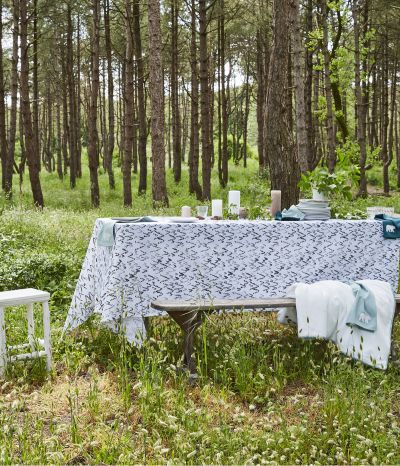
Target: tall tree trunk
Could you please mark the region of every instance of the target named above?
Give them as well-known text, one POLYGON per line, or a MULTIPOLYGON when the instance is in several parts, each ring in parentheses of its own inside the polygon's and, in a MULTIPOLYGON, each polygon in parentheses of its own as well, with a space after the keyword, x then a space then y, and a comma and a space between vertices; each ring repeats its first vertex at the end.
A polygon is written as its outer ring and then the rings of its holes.
POLYGON ((273 41, 270 59, 265 115, 265 145, 269 162, 271 175, 271 189, 277 189, 282 191, 282 207, 288 207, 297 202, 299 190, 297 185, 299 180, 299 169, 296 154, 296 148, 290 126, 290 116, 288 112, 288 47, 290 39, 289 34, 289 22, 290 0, 275 0, 273 10, 273 41))
POLYGON ((6 115, 5 92, 4 67, 3 66, 3 48, 2 44, 3 38, 3 4, 2 0, 0 0, 0 146, 1 156, 2 178, 2 187, 7 193, 11 192, 9 188, 6 189, 6 177, 8 157, 7 139, 6 132, 6 115))
POLYGON ((123 180, 124 206, 128 207, 132 206, 132 189, 131 185, 132 165, 132 158, 134 131, 134 81, 133 58, 132 16, 132 5, 130 0, 126 0, 125 4, 126 24, 126 40, 125 75, 124 96, 125 105, 124 134, 124 148, 123 171, 123 180))
POLYGON ((322 48, 324 71, 325 93, 327 112, 326 120, 327 140, 328 149, 327 158, 327 164, 330 174, 334 171, 336 160, 336 140, 334 126, 334 120, 332 96, 332 90, 330 74, 330 67, 329 40, 327 18, 328 17, 327 4, 327 0, 320 0, 321 6, 320 22, 322 23, 323 37, 321 46, 322 48))
POLYGON ((105 167, 108 174, 109 184, 110 189, 115 189, 115 181, 113 169, 113 155, 115 143, 115 123, 114 100, 114 81, 112 63, 112 48, 110 26, 110 4, 109 0, 104 0, 104 18, 105 40, 107 63, 107 86, 108 94, 107 92, 108 102, 108 130, 107 153, 104 154, 105 163, 105 167))
POLYGON ((147 131, 146 108, 145 83, 144 56, 143 58, 140 21, 140 0, 133 0, 133 19, 134 47, 137 66, 137 87, 138 117, 139 129, 138 152, 139 164, 140 168, 138 194, 140 195, 146 192, 147 186, 147 131))
POLYGON ((383 164, 383 186, 385 194, 389 194, 390 189, 389 182, 389 174, 390 156, 388 150, 388 137, 389 115, 389 94, 388 90, 389 70, 388 41, 388 37, 385 35, 382 39, 382 63, 381 86, 381 132, 381 156, 383 164))
POLYGON ((196 30, 197 16, 195 0, 191 0, 191 42, 190 51, 191 73, 191 117, 190 140, 189 165, 189 189, 190 193, 195 193, 198 200, 202 200, 202 189, 198 180, 199 158, 199 93, 198 70, 197 49, 196 30))
POLYGON ((77 20, 77 31, 76 35, 77 39, 76 50, 77 76, 76 94, 75 105, 76 105, 75 116, 76 121, 75 128, 75 133, 76 155, 76 176, 81 179, 82 175, 82 171, 81 154, 82 150, 81 137, 81 32, 80 27, 81 21, 79 12, 78 11, 77 20))
POLYGON ((199 42, 200 72, 200 93, 201 115, 201 135, 202 157, 202 168, 203 196, 204 200, 211 200, 211 163, 210 140, 210 115, 209 82, 208 84, 209 74, 209 64, 207 42, 208 33, 207 28, 207 0, 199 0, 199 32, 200 37, 199 42))
POLYGON ((225 7, 224 0, 220 0, 220 11, 221 9, 220 18, 220 62, 221 84, 221 101, 222 123, 222 140, 221 163, 221 186, 224 187, 228 184, 228 125, 229 121, 228 116, 228 105, 226 89, 226 85, 225 64, 226 60, 225 56, 226 44, 225 21, 225 16, 224 11, 225 7))
POLYGON ((293 73, 295 92, 296 114, 296 126, 297 148, 299 166, 302 174, 310 169, 308 158, 309 151, 306 124, 304 73, 302 64, 303 62, 304 47, 303 47, 300 16, 299 0, 292 0, 291 5, 291 17, 292 23, 291 32, 293 59, 293 73))
MULTIPOLYGON (((360 173, 359 190, 358 195, 362 197, 367 197, 366 166, 366 160, 367 156, 366 145, 366 122, 367 104, 365 96, 363 93, 363 87, 361 81, 361 69, 360 46, 360 31, 359 20, 361 12, 363 8, 363 4, 365 0, 354 0, 352 12, 354 27, 354 42, 355 76, 355 86, 357 126, 357 139, 360 151, 360 173)), ((364 21, 368 20, 364 17, 364 21)))
POLYGON ((60 102, 57 102, 56 107, 56 115, 57 137, 57 160, 56 165, 57 169, 57 173, 60 180, 63 180, 62 154, 62 144, 61 123, 61 107, 60 102))
POLYGON ((73 64, 74 59, 73 54, 73 35, 72 12, 70 4, 68 4, 67 9, 67 61, 66 66, 68 89, 69 117, 68 130, 70 177, 70 188, 76 188, 77 168, 77 154, 76 147, 77 149, 76 136, 76 111, 75 84, 73 64))
POLYGON ((100 33, 99 29, 100 17, 100 0, 92 0, 92 12, 93 16, 91 44, 91 84, 89 108, 88 123, 88 152, 91 192, 91 202, 93 207, 96 208, 100 206, 100 196, 98 180, 98 142, 97 119, 97 113, 99 89, 99 47, 100 33))
POLYGON ((29 48, 28 41, 28 25, 27 0, 20 0, 20 32, 21 38, 20 42, 21 52, 20 78, 21 100, 21 110, 23 122, 26 147, 26 153, 34 205, 43 209, 44 203, 40 180, 40 158, 33 127, 29 90, 29 57, 28 52, 29 48))
POLYGON ((315 124, 312 107, 313 99, 313 50, 310 49, 311 43, 310 35, 313 30, 313 0, 307 0, 305 10, 306 22, 306 34, 309 39, 307 41, 305 51, 305 68, 304 91, 305 119, 305 123, 307 135, 307 162, 309 170, 313 170, 316 166, 319 160, 316 151, 315 124))
MULTIPOLYGON (((37 5, 39 0, 33 0, 33 67, 32 71, 33 89, 33 127, 36 147, 39 155, 41 151, 40 148, 40 138, 39 115, 39 92, 38 69, 39 66, 38 61, 38 31, 37 27, 38 13, 37 5)), ((40 154, 39 156, 39 171, 40 169, 40 154)))
POLYGON ((19 55, 18 51, 19 43, 18 45, 19 29, 19 0, 13 0, 13 40, 12 53, 11 76, 11 105, 9 130, 8 149, 8 154, 6 166, 5 181, 5 190, 6 196, 11 200, 12 194, 13 168, 14 167, 17 120, 18 87, 18 65, 19 55))
POLYGON ((165 162, 165 149, 164 134, 165 122, 163 72, 161 32, 160 9, 160 5, 159 0, 148 0, 149 43, 149 62, 150 94, 151 110, 152 156, 153 174, 152 184, 153 202, 157 204, 168 205, 168 199, 166 183, 165 162))
POLYGON ((179 100, 179 90, 178 69, 179 65, 178 60, 179 55, 178 48, 178 23, 179 5, 178 0, 171 0, 171 94, 172 114, 173 166, 174 178, 175 182, 179 182, 181 179, 181 164, 182 160, 181 141, 181 124, 179 100))
MULTIPOLYGON (((392 66, 393 66, 392 73, 390 80, 391 91, 390 102, 390 118, 389 123, 388 146, 388 159, 387 161, 388 171, 394 157, 394 142, 395 120, 395 105, 396 101, 397 81, 397 57, 395 57, 392 66)), ((389 194, 389 189, 386 194, 389 194)))
POLYGON ((242 149, 243 165, 245 169, 247 166, 247 153, 248 131, 248 121, 250 109, 250 87, 249 83, 250 75, 250 61, 247 57, 246 63, 246 67, 245 90, 245 103, 243 127, 243 144, 242 149))
POLYGON ((265 43, 267 39, 265 32, 261 28, 257 30, 257 49, 256 53, 257 81, 257 103, 256 112, 257 118, 258 138, 257 142, 258 146, 259 169, 262 171, 267 167, 266 152, 265 148, 264 123, 265 104, 266 94, 266 71, 265 67, 266 63, 265 57, 266 51, 265 43))

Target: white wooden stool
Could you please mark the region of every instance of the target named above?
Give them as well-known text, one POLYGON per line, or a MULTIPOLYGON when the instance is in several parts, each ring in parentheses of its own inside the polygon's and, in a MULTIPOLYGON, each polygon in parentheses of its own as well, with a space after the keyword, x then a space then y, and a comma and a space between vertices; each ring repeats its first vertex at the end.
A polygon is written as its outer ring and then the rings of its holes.
POLYGON ((49 305, 50 293, 34 289, 21 289, 9 291, 0 292, 0 376, 3 375, 8 361, 12 362, 19 360, 29 359, 46 356, 47 370, 50 371, 52 364, 50 328, 50 318, 49 305), (26 305, 27 309, 28 335, 28 343, 17 345, 7 347, 4 316, 4 308, 11 306, 18 306, 21 305, 26 305), (33 306, 35 302, 42 303, 43 311, 43 319, 44 339, 35 339, 35 328, 34 321, 33 306), (30 348, 31 352, 18 354, 8 357, 8 350, 14 351, 26 348, 30 348), (44 350, 38 350, 37 346, 42 347, 44 350))

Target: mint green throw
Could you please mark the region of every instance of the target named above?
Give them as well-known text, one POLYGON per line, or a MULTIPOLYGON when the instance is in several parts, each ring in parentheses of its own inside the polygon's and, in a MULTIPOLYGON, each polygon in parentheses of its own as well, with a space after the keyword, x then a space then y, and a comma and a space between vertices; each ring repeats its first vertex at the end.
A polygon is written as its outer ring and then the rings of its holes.
POLYGON ((374 332, 377 328, 377 308, 374 296, 366 286, 358 282, 352 282, 348 284, 351 286, 355 300, 346 320, 346 324, 350 326, 356 326, 367 331, 374 332))

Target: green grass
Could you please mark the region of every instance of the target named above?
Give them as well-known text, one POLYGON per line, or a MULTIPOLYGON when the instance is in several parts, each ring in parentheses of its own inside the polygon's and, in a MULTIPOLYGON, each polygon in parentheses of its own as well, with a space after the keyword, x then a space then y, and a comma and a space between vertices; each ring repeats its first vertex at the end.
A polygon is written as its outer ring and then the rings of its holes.
MULTIPOLYGON (((0 380, 0 463, 108 463, 270 464, 336 463, 395 464, 400 462, 400 368, 392 363, 386 373, 365 367, 342 356, 331 343, 298 340, 293 330, 278 325, 272 315, 256 313, 210 317, 196 338, 197 362, 201 376, 198 385, 189 387, 186 376, 174 371, 180 361, 181 343, 178 328, 169 319, 159 318, 154 320, 150 337, 141 349, 131 347, 124 339, 98 327, 95 321, 90 321, 74 332, 62 336, 62 327, 96 216, 134 215, 152 212, 151 196, 135 197, 133 209, 122 208, 120 173, 115 192, 108 192, 106 175, 101 175, 102 205, 99 210, 90 210, 87 171, 73 193, 51 173, 42 177, 46 206, 43 212, 30 209, 31 197, 26 185, 21 194, 15 193, 13 205, 1 201, 5 208, 0 216, 0 289, 34 286, 51 291, 52 332, 55 367, 50 377, 45 373, 44 361, 32 361, 11 366, 4 380, 0 380)), ((229 189, 241 189, 244 205, 265 207, 269 200, 267 181, 258 177, 256 164, 253 160, 248 170, 232 166, 229 189)), ((168 181, 171 207, 161 212, 177 214, 182 204, 195 206, 199 202, 187 194, 187 174, 185 170, 181 186, 176 186, 169 172, 168 181)), ((334 201, 342 216, 375 204, 393 205, 400 212, 400 196, 395 192, 390 199, 376 196, 350 203, 334 201)), ((21 307, 7 311, 8 343, 21 342, 26 336, 26 325, 21 307)), ((213 197, 227 198, 227 190, 221 191, 214 175, 213 197)), ((394 337, 399 341, 400 329, 397 324, 394 337)), ((135 193, 138 181, 134 179, 133 188, 135 193)))

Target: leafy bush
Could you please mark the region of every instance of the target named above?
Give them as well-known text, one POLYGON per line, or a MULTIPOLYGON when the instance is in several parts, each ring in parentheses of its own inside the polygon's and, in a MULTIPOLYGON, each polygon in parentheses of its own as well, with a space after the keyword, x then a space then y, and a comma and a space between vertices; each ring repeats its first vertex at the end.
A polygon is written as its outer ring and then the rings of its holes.
POLYGON ((353 186, 358 182, 360 174, 359 166, 353 161, 357 159, 357 154, 359 150, 358 144, 352 141, 348 141, 342 147, 338 147, 336 152, 337 160, 334 173, 329 173, 327 168, 323 166, 319 166, 313 171, 309 171, 302 175, 298 186, 303 191, 309 191, 314 188, 319 192, 325 195, 338 195, 350 200, 352 197, 351 191, 353 186))
POLYGON ((68 279, 73 281, 77 274, 77 269, 70 259, 62 255, 41 253, 30 256, 23 255, 14 258, 10 257, 4 257, 0 265, 0 291, 19 288, 26 288, 33 287, 43 289, 52 292, 58 291, 64 287, 68 288, 69 284, 68 279))

